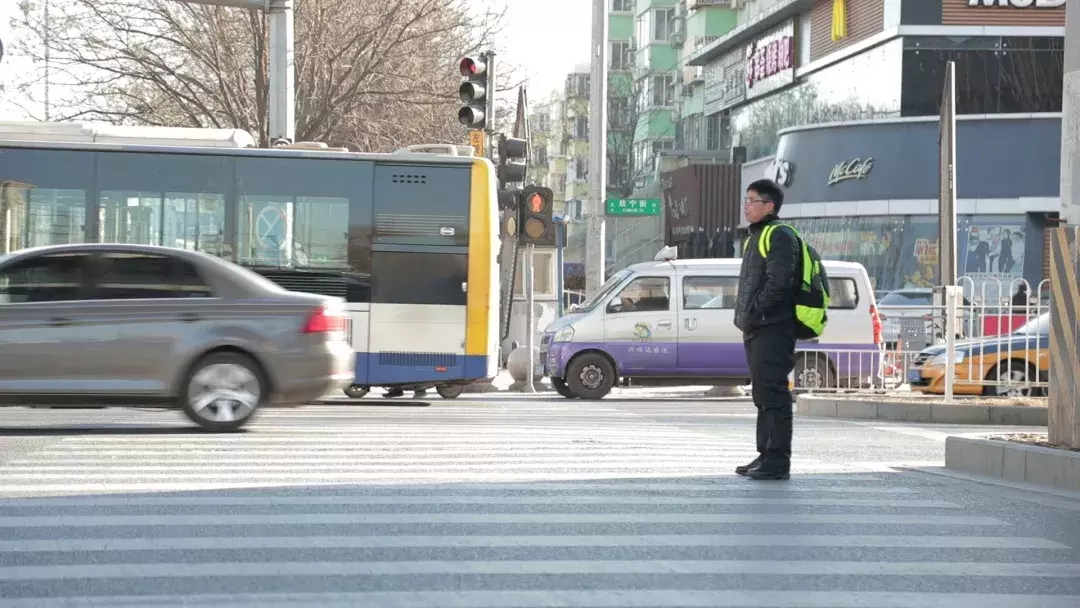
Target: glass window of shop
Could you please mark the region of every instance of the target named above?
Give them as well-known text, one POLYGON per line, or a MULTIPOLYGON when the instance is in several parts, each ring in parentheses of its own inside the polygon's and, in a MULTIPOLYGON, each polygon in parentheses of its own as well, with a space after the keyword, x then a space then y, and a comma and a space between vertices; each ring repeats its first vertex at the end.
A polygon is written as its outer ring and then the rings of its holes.
MULTIPOLYGON (((837 217, 794 219, 789 220, 819 252, 823 259, 857 262, 866 268, 875 291, 888 291, 903 288, 928 288, 938 284, 938 238, 937 219, 933 216, 875 216, 871 217, 837 217)), ((958 217, 958 268, 960 275, 970 279, 968 286, 992 299, 998 298, 997 285, 1009 286, 1011 282, 1026 277, 1033 285, 1037 283, 1041 268, 1041 260, 1026 261, 1027 240, 1042 238, 1023 215, 1009 216, 981 216, 963 215, 958 217)))
POLYGON ((747 104, 732 111, 731 126, 741 145, 746 146, 748 158, 758 158, 774 154, 779 138, 777 132, 783 129, 817 123, 899 116, 901 97, 899 78, 902 67, 902 41, 897 39, 822 70, 812 73, 798 85, 747 104))
POLYGON ((937 115, 940 110, 940 99, 947 61, 956 61, 957 110, 958 114, 979 114, 1061 112, 1064 51, 1062 37, 919 37, 905 39, 903 55, 902 114, 906 116, 937 115))

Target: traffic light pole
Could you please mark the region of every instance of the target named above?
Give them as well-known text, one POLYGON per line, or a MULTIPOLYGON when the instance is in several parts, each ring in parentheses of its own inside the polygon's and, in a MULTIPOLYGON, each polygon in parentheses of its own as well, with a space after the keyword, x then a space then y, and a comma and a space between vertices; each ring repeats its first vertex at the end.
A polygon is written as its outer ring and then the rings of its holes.
POLYGON ((269 0, 269 21, 270 79, 271 87, 269 103, 269 135, 271 143, 280 139, 292 143, 295 138, 294 16, 293 0, 269 0))
MULTIPOLYGON (((497 87, 496 82, 497 67, 494 51, 489 50, 481 54, 486 66, 487 81, 490 85, 485 93, 486 100, 484 133, 486 157, 494 164, 496 160, 496 115, 495 108, 496 104, 495 95, 497 87)), ((504 189, 505 185, 499 179, 498 190, 504 189)))
POLYGON ((608 31, 607 0, 593 0, 591 84, 589 122, 589 196, 586 219, 587 225, 585 270, 586 296, 594 295, 603 283, 606 264, 605 259, 605 198, 607 173, 607 131, 606 127, 607 79, 607 45, 608 31))
POLYGON ((210 5, 259 10, 268 13, 270 25, 269 38, 270 87, 269 98, 269 139, 271 143, 282 140, 292 143, 295 137, 295 81, 294 58, 294 15, 293 8, 294 0, 173 0, 193 4, 210 5))
POLYGON ((535 393, 536 389, 533 383, 536 364, 534 356, 535 341, 534 296, 534 253, 535 245, 530 243, 526 245, 524 273, 524 291, 526 298, 526 332, 527 370, 522 389, 523 393, 535 393))

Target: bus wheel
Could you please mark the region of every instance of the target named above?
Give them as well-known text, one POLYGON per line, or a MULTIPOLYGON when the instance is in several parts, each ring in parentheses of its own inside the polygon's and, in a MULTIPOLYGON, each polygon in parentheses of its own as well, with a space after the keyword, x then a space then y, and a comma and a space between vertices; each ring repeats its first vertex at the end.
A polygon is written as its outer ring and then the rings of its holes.
POLYGON ((463 393, 464 385, 440 385, 435 388, 437 392, 443 399, 455 399, 463 393))
POLYGON ((566 377, 567 384, 573 395, 586 400, 599 400, 608 394, 617 380, 613 365, 603 356, 597 353, 585 353, 572 360, 567 370, 566 377))
POLYGON ((569 388, 565 379, 561 378, 553 378, 551 380, 552 385, 558 394, 566 398, 573 399, 577 397, 569 388))
POLYGON ((370 389, 360 385, 352 385, 342 390, 347 397, 354 399, 361 399, 367 395, 370 389))

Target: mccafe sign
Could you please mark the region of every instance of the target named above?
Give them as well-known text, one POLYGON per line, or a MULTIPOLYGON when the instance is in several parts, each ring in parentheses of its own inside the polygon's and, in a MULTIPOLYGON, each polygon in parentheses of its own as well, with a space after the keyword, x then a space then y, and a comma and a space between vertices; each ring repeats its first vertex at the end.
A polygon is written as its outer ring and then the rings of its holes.
POLYGON ((1055 8, 1065 6, 1065 0, 968 0, 968 7, 975 7, 1036 8, 1055 8))

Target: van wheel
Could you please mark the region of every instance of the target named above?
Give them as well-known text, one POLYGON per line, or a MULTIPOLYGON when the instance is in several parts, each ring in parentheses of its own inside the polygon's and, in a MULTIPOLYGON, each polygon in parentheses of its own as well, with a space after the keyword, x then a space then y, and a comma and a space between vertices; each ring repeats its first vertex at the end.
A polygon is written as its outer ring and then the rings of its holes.
POLYGON ((464 387, 463 385, 440 385, 435 388, 437 392, 443 399, 455 399, 462 394, 464 387))
POLYGON ((602 355, 595 353, 587 353, 575 358, 568 367, 565 380, 571 393, 577 397, 589 400, 600 400, 609 393, 616 381, 615 371, 611 363, 602 355))
POLYGON ((795 389, 820 390, 834 388, 834 381, 831 366, 827 355, 820 353, 809 356, 805 353, 798 354, 793 374, 795 389))
POLYGON ((190 419, 206 429, 223 432, 234 431, 243 426, 252 416, 260 405, 265 402, 267 384, 258 365, 248 356, 232 352, 219 352, 204 357, 196 362, 188 375, 181 394, 182 410, 190 419))
POLYGON ((569 388, 565 379, 561 378, 556 378, 552 377, 551 382, 553 387, 559 395, 569 399, 573 399, 577 397, 569 388))
POLYGON ((369 393, 371 387, 366 387, 359 385, 352 385, 342 390, 347 397, 354 399, 361 399, 369 393))

